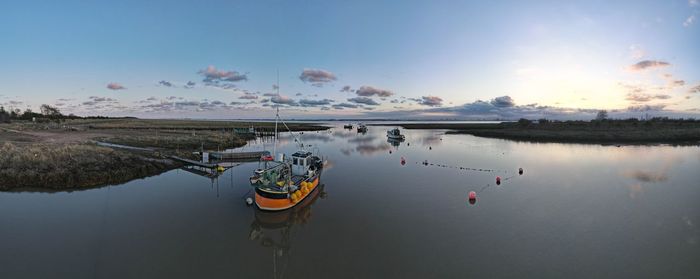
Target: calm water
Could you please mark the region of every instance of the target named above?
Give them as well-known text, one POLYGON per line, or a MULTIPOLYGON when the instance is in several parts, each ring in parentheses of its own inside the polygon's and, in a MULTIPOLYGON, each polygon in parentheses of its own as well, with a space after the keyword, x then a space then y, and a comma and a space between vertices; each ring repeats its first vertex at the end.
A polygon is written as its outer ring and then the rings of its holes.
MULTIPOLYGON (((699 278, 700 270, 700 148, 663 146, 615 146, 525 143, 460 135, 445 135, 443 131, 405 130, 408 139, 397 147, 387 142, 384 127, 372 127, 366 135, 336 127, 332 131, 304 133, 301 140, 318 148, 329 161, 321 179, 323 186, 305 206, 284 213, 264 214, 243 201, 252 194, 247 179, 258 164, 252 162, 230 169, 215 180, 179 170, 117 186, 82 191, 53 193, 0 193, 0 278, 225 278, 398 278, 445 277, 622 278, 699 278), (471 206, 466 195, 472 190, 478 192, 477 202, 471 206), (502 176, 503 184, 495 186, 495 176, 502 176), (516 174, 519 167, 524 169, 524 175, 516 174), (423 159, 434 165, 420 165, 423 159), (400 165, 402 155, 408 163, 400 165)), ((285 134, 280 148, 288 152, 294 150, 293 139, 285 134)), ((271 145, 258 142, 243 149, 253 150, 271 145)))

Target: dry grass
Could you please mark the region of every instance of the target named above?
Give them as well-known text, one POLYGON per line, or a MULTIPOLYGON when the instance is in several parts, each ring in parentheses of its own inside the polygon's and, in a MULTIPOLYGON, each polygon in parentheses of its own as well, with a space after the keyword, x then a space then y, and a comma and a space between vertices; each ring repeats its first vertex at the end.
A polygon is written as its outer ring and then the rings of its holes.
MULTIPOLYGON (((59 190, 94 187, 111 184, 119 184, 134 179, 157 174, 180 166, 180 164, 164 158, 168 155, 176 155, 187 158, 192 158, 192 152, 201 148, 213 150, 239 147, 244 145, 253 135, 239 135, 233 133, 233 128, 250 128, 250 122, 178 120, 103 119, 67 120, 61 123, 34 123, 27 121, 18 121, 8 124, 0 124, 0 177, 0 190, 8 190, 24 188, 38 188, 59 190), (91 139, 130 146, 156 148, 157 152, 142 152, 101 147, 91 144, 91 139)), ((306 124, 290 124, 291 130, 322 130, 328 127, 306 124)), ((253 123, 255 127, 274 128, 274 123, 253 123)))
MULTIPOLYGON (((249 128, 251 125, 257 128, 274 129, 274 122, 223 121, 201 120, 187 120, 165 119, 78 119, 76 120, 69 120, 63 123, 63 125, 89 129, 160 129, 193 130, 226 130, 230 131, 234 128, 249 128)), ((329 127, 305 123, 295 123, 287 123, 290 129, 294 131, 308 131, 325 130, 329 127)))
POLYGON ((34 144, 18 147, 10 143, 5 143, 0 148, 0 190, 8 190, 20 188, 34 188, 32 187, 55 189, 85 188, 109 184, 119 184, 133 179, 154 175, 178 166, 173 161, 161 160, 151 154, 140 154, 85 144, 34 144))
POLYGON ((230 132, 206 131, 189 131, 167 130, 165 131, 138 131, 134 132, 126 131, 122 133, 113 133, 113 135, 97 138, 96 140, 112 143, 140 147, 145 147, 176 150, 198 150, 203 147, 206 150, 215 150, 240 147, 246 144, 248 139, 253 139, 253 136, 240 135, 236 135, 230 132))

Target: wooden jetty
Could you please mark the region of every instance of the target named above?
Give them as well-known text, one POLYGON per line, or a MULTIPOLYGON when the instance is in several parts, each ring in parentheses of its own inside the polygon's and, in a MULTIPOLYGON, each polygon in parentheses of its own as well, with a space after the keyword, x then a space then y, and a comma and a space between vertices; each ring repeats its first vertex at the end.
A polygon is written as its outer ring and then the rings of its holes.
POLYGON ((209 157, 216 159, 231 159, 236 160, 255 159, 259 159, 263 156, 270 155, 270 151, 252 151, 250 152, 209 152, 209 157))
POLYGON ((240 163, 234 162, 221 162, 209 163, 198 161, 183 158, 176 156, 169 156, 169 158, 182 162, 188 165, 196 166, 206 168, 212 169, 216 169, 220 167, 227 168, 231 168, 240 165, 240 163))
POLYGON ((275 135, 274 130, 274 128, 261 127, 251 127, 249 128, 233 128, 232 130, 234 134, 243 135, 243 136, 247 135, 258 136, 273 136, 275 135))
POLYGON ((193 165, 201 167, 210 168, 216 168, 220 166, 219 164, 213 163, 207 163, 199 161, 196 161, 179 157, 177 156, 170 156, 170 158, 187 164, 189 165, 193 165))

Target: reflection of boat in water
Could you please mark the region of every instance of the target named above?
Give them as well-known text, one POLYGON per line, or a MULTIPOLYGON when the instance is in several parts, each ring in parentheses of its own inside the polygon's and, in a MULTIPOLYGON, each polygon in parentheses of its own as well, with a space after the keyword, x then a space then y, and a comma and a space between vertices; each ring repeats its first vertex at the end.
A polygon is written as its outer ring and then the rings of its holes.
POLYGON ((367 126, 361 123, 359 123, 357 127, 357 132, 358 132, 362 133, 367 132, 367 126))
POLYGON ((393 146, 396 147, 400 146, 401 143, 405 141, 405 139, 399 139, 387 138, 387 142, 393 146))
POLYGON ((353 125, 351 124, 347 124, 343 126, 345 130, 346 129, 352 129, 353 127, 353 125))
POLYGON ((398 140, 403 140, 405 139, 405 135, 401 134, 399 129, 397 128, 387 131, 387 136, 389 139, 398 140))
POLYGON ((257 242, 262 246, 272 248, 273 258, 273 266, 274 278, 283 278, 291 256, 291 252, 294 229, 309 222, 312 216, 312 205, 320 198, 324 198, 325 194, 323 185, 319 185, 317 190, 312 193, 309 197, 290 210, 274 212, 268 211, 255 210, 255 217, 250 227, 249 240, 257 242))

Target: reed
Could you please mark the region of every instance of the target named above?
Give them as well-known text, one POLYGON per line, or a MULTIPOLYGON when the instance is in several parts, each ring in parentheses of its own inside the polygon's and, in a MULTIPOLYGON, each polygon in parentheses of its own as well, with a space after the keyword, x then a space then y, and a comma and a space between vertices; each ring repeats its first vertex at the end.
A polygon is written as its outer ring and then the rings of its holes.
POLYGON ((38 143, 26 145, 19 147, 11 143, 4 143, 0 148, 0 190, 7 190, 23 188, 65 189, 94 187, 104 185, 123 183, 130 180, 150 176, 177 167, 176 163, 169 160, 160 159, 154 154, 141 154, 111 149, 89 144, 50 144, 38 143))

